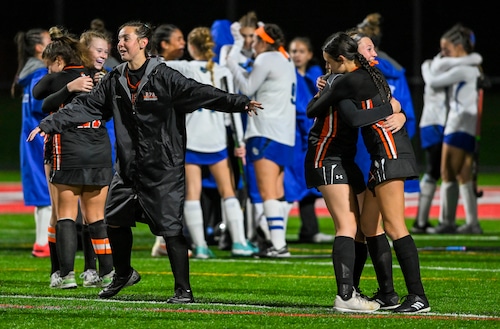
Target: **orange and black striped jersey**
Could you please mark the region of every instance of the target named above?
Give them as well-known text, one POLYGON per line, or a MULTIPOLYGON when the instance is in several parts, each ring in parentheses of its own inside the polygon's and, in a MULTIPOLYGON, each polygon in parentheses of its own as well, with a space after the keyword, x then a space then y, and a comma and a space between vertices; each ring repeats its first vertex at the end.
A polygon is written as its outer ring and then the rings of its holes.
POLYGON ((378 94, 378 90, 367 71, 361 68, 340 76, 330 76, 324 89, 319 98, 313 100, 308 104, 307 114, 316 118, 314 124, 309 133, 308 152, 306 156, 306 163, 313 164, 314 168, 318 168, 328 164, 328 159, 337 158, 342 158, 346 160, 354 159, 358 135, 358 127, 368 125, 383 119, 392 113, 392 108, 390 104, 383 104, 378 94))
MULTIPOLYGON (((51 143, 45 146, 51 153, 44 156, 49 159, 53 170, 60 170, 86 168, 108 168, 112 167, 111 155, 111 146, 104 120, 95 120, 94 121, 80 124, 66 130, 60 134, 54 134, 46 140, 51 143)), ((67 66, 60 72, 48 74, 35 86, 34 91, 37 93, 38 97, 45 98, 42 108, 43 112, 56 112, 66 104, 70 103, 79 93, 73 93, 68 91, 66 85, 70 82, 79 77, 84 75, 93 76, 92 70, 87 69, 80 65, 67 66)))

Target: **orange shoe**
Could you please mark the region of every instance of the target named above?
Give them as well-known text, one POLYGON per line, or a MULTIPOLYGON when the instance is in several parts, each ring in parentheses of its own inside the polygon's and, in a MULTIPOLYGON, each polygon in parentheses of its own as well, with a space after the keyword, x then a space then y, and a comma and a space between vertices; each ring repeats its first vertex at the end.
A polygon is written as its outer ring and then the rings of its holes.
POLYGON ((36 243, 35 243, 33 247, 32 254, 35 257, 41 258, 50 257, 50 253, 49 244, 47 243, 46 245, 42 246, 36 243))

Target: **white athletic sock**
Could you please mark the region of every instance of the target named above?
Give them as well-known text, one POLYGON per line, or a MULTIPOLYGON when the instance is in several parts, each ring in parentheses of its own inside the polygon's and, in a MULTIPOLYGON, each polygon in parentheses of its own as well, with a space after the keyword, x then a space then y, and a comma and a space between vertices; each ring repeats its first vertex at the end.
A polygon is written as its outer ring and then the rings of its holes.
POLYGON ((266 218, 264 212, 264 207, 262 202, 252 203, 249 201, 247 209, 248 209, 247 216, 248 214, 247 222, 251 227, 247 227, 247 236, 251 239, 257 236, 257 228, 260 228, 264 235, 266 240, 270 240, 270 235, 268 226, 266 218))
POLYGON ((264 212, 265 216, 266 216, 272 242, 274 247, 278 250, 282 248, 286 245, 285 232, 284 220, 283 215, 283 209, 280 201, 276 200, 268 200, 264 202, 264 212))
MULTIPOLYGON (((225 231, 229 230, 228 225, 229 226, 228 222, 227 215, 224 209, 224 201, 221 197, 220 201, 221 217, 221 221, 222 222, 218 223, 219 227, 221 230, 221 234, 225 234, 225 231)), ((230 236, 231 234, 231 232, 229 231, 230 236)), ((243 217, 243 221, 244 223, 244 219, 243 217)), ((243 229, 244 231, 244 226, 243 229)))
POLYGON ((258 224, 254 215, 253 206, 253 205, 250 200, 250 198, 247 198, 246 203, 245 211, 246 217, 246 235, 249 239, 253 239, 256 235, 256 228, 258 224))
POLYGON ((34 213, 36 230, 35 243, 41 246, 45 246, 48 242, 48 229, 52 213, 52 206, 43 206, 41 207, 35 207, 34 213))
POLYGON ((435 180, 427 174, 424 174, 420 183, 420 191, 418 205, 417 216, 416 218, 418 227, 425 227, 429 220, 429 215, 431 207, 437 184, 435 180))
POLYGON ((439 222, 445 225, 455 225, 456 219, 456 209, 457 209, 459 193, 458 182, 454 181, 455 182, 442 182, 440 189, 440 213, 439 222))
POLYGON ((184 204, 184 214, 185 222, 190 234, 192 240, 194 245, 197 246, 208 247, 205 239, 203 213, 200 201, 198 200, 186 200, 184 204))
POLYGON ((474 189, 473 183, 474 182, 470 181, 466 183, 459 186, 460 194, 463 202, 465 213, 466 224, 471 225, 479 225, 478 219, 477 198, 474 189))
POLYGON ((281 201, 281 205, 283 210, 284 228, 285 233, 286 231, 287 226, 289 215, 289 214, 293 206, 293 203, 285 201, 281 201))
POLYGON ((258 221, 258 225, 260 229, 264 236, 264 239, 267 241, 271 241, 271 235, 269 227, 266 216, 262 213, 257 220, 258 221))
POLYGON ((246 246, 246 241, 244 223, 244 218, 243 214, 239 200, 235 197, 231 197, 223 200, 223 208, 227 221, 229 232, 231 236, 233 243, 240 243, 246 246))

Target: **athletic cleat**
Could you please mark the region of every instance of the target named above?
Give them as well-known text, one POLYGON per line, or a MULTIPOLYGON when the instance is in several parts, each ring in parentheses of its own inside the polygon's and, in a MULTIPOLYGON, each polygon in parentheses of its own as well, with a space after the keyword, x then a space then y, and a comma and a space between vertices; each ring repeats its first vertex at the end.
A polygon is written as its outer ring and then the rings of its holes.
POLYGON ((134 269, 132 269, 130 275, 123 277, 119 277, 114 273, 112 281, 109 285, 99 292, 99 297, 103 299, 109 298, 114 296, 119 293, 122 289, 126 287, 131 286, 139 282, 141 278, 140 274, 134 269))
POLYGON ((177 288, 179 289, 176 289, 175 295, 167 300, 167 303, 178 304, 180 304, 193 303, 194 301, 193 295, 191 290, 184 290, 181 288, 177 288))
POLYGON ((77 283, 76 283, 74 271, 70 271, 66 276, 62 277, 60 275, 59 271, 56 271, 51 277, 51 288, 66 289, 72 289, 77 288, 77 283), (54 274, 57 273, 57 279, 54 274), (54 276, 54 280, 52 280, 52 276, 54 276))
POLYGON ((278 250, 273 246, 272 246, 257 253, 255 253, 252 255, 256 258, 287 258, 292 256, 288 250, 288 248, 286 244, 285 246, 281 248, 278 250))
POLYGON ((312 238, 312 242, 315 243, 331 243, 333 242, 335 237, 332 235, 325 234, 320 232, 320 233, 315 234, 312 238))
POLYGON ((456 229, 456 233, 459 234, 482 234, 483 232, 479 224, 465 224, 460 226, 456 229))
POLYGON ((47 244, 43 246, 36 243, 33 246, 32 255, 35 257, 39 258, 43 258, 50 257, 50 250, 48 242, 47 244))
POLYGON ((457 229, 455 225, 449 225, 440 223, 438 226, 434 227, 430 227, 426 229, 426 233, 431 234, 455 234, 457 229))
POLYGON ((100 287, 105 288, 109 286, 112 282, 114 275, 115 271, 113 269, 111 272, 101 277, 100 278, 100 287))
POLYGON ((254 243, 249 240, 246 241, 249 246, 253 249, 255 253, 259 252, 260 249, 259 249, 258 245, 254 243))
POLYGON ((429 228, 433 228, 433 226, 428 222, 423 226, 419 226, 417 222, 418 221, 415 221, 413 226, 410 228, 410 232, 413 234, 423 234, 427 233, 427 229, 429 228))
POLYGON ((166 244, 156 240, 152 248, 151 252, 151 256, 153 257, 157 257, 168 256, 168 253, 167 249, 166 244))
POLYGON ((358 287, 354 287, 355 291, 355 294, 360 297, 366 300, 370 300, 370 298, 362 293, 361 289, 358 287))
POLYGON ((347 300, 343 300, 338 294, 336 297, 334 303, 334 310, 339 312, 356 313, 370 313, 375 311, 380 308, 380 304, 374 301, 370 301, 365 299, 358 294, 354 288, 351 298, 347 300))
POLYGON ((232 256, 251 256, 259 251, 257 247, 254 247, 251 243, 247 242, 246 246, 241 243, 236 242, 232 244, 232 247, 231 252, 232 256))
POLYGON ((369 298, 370 301, 374 301, 380 304, 380 309, 383 310, 387 310, 394 309, 400 306, 399 301, 399 297, 397 293, 396 292, 388 293, 383 293, 379 291, 381 290, 377 290, 377 291, 373 297, 369 298))
POLYGON ((195 249, 194 259, 195 258, 200 259, 204 259, 215 258, 215 256, 213 252, 207 247, 203 246, 197 246, 195 249))
POLYGON ((114 273, 114 271, 112 271, 104 276, 100 277, 95 270, 91 269, 89 269, 81 274, 80 276, 84 281, 83 286, 86 287, 100 287, 104 288, 110 285, 112 281, 114 273))
POLYGON ((96 270, 94 269, 87 269, 87 270, 81 273, 79 277, 81 279, 83 279, 83 287, 98 287, 100 283, 99 280, 100 279, 98 274, 96 270))
POLYGON ((60 273, 60 272, 58 269, 56 272, 52 273, 50 279, 50 283, 49 287, 52 288, 57 288, 59 283, 60 273))
POLYGON ((398 313, 418 313, 429 312, 431 309, 426 297, 425 296, 419 296, 414 294, 410 294, 402 298, 402 304, 398 307, 393 310, 393 312, 398 313))

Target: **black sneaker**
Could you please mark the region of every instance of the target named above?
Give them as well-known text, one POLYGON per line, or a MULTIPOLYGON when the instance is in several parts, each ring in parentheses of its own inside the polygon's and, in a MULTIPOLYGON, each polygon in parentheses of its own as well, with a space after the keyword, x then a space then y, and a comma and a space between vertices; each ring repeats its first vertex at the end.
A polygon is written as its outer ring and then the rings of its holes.
POLYGON ((417 222, 418 221, 415 221, 413 226, 410 228, 410 232, 413 234, 423 234, 427 233, 427 229, 429 228, 433 228, 433 226, 428 222, 423 226, 419 226, 417 222))
POLYGON ((98 294, 100 298, 104 299, 112 297, 119 293, 124 287, 131 286, 139 282, 141 278, 138 272, 134 268, 128 276, 123 277, 119 277, 115 272, 112 282, 98 294))
POLYGON ((461 234, 482 234, 483 232, 479 224, 464 224, 458 227, 457 228, 456 233, 461 234))
POLYGON ((456 225, 449 224, 444 224, 440 223, 438 226, 434 227, 430 227, 426 229, 426 233, 431 234, 455 234, 457 229, 456 225))
POLYGON ((191 290, 183 290, 182 288, 178 288, 175 293, 175 295, 167 300, 167 303, 178 304, 180 304, 193 303, 194 301, 193 295, 191 290))
POLYGON ((413 294, 403 297, 402 301, 403 301, 401 305, 393 310, 393 312, 398 313, 418 313, 429 312, 431 308, 429 304, 425 295, 421 296, 413 294))
POLYGON ((388 293, 383 293, 379 291, 381 290, 377 290, 377 291, 373 297, 369 298, 370 301, 375 301, 380 304, 380 309, 383 310, 387 310, 394 309, 400 306, 399 301, 399 297, 397 293, 396 292, 388 293))
POLYGON ((286 258, 291 257, 291 255, 288 249, 287 245, 286 245, 278 250, 273 246, 253 254, 253 257, 258 258, 286 258))

